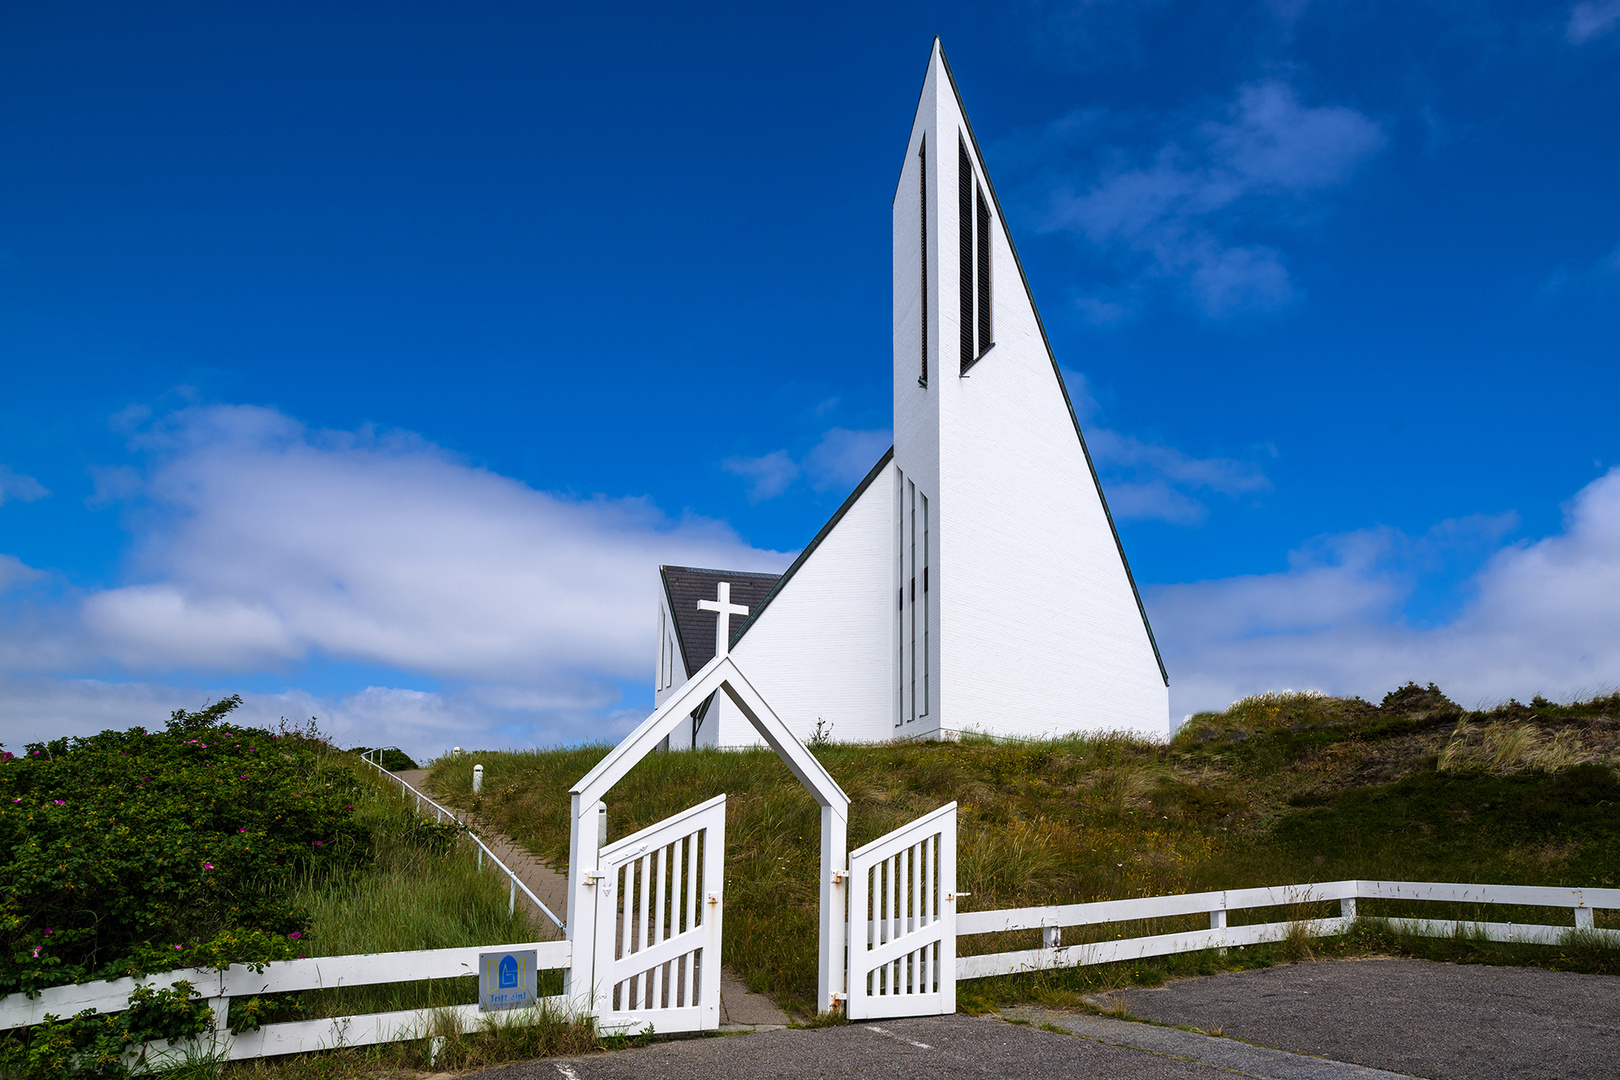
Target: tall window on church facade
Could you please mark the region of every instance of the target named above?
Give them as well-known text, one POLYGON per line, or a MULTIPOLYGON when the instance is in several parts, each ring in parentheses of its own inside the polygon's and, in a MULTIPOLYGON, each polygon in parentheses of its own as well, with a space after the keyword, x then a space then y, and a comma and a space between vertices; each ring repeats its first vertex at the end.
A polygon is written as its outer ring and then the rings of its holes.
POLYGON ((964 372, 993 345, 991 314, 992 308, 989 205, 982 187, 975 178, 972 162, 964 141, 959 139, 958 184, 959 208, 959 271, 960 371, 964 372))
POLYGON ((931 528, 929 499, 912 481, 896 468, 896 505, 895 537, 897 604, 895 647, 895 728, 928 716, 931 711, 931 670, 930 629, 931 590, 930 570, 931 528))
POLYGON ((909 670, 911 705, 909 720, 914 721, 918 715, 917 704, 917 683, 918 665, 916 652, 917 634, 917 614, 916 593, 917 557, 916 553, 917 531, 917 493, 914 483, 908 482, 907 486, 909 506, 909 551, 908 568, 910 572, 908 584, 910 661, 909 670))
POLYGON ((921 527, 922 538, 921 547, 921 618, 922 628, 921 643, 922 665, 920 715, 926 717, 930 711, 930 694, 929 677, 930 673, 929 626, 929 502, 926 495, 920 495, 921 527))
POLYGON ((926 139, 925 137, 919 147, 919 235, 921 320, 919 386, 926 387, 928 379, 928 284, 926 139))
POLYGON ((904 497, 907 481, 902 471, 897 468, 895 472, 896 481, 894 504, 896 508, 895 523, 895 580, 898 598, 895 625, 895 728, 901 727, 906 719, 905 684, 905 594, 906 566, 904 497))
POLYGON ((666 614, 661 606, 659 612, 659 630, 658 637, 659 645, 658 668, 656 686, 658 690, 665 689, 668 685, 667 642, 666 614))

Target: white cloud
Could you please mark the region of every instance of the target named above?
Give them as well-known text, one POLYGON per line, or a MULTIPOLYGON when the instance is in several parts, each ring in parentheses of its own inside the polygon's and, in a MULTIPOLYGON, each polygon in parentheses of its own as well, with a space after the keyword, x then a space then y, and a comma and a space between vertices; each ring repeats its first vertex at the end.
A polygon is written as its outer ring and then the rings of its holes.
POLYGON ((892 442, 892 433, 889 429, 856 430, 834 427, 825 432, 818 443, 798 462, 783 448, 758 457, 732 457, 721 463, 725 471, 752 480, 749 495, 751 501, 773 498, 784 492, 803 474, 817 493, 840 488, 851 488, 865 476, 892 442))
POLYGON ((814 488, 819 491, 835 488, 852 488, 867 475, 894 440, 890 429, 870 430, 852 430, 835 427, 828 430, 806 457, 804 466, 814 488))
POLYGON ((1620 546, 1620 468, 1589 484, 1567 505, 1563 531, 1540 540, 1500 547, 1471 581, 1470 599, 1454 618, 1428 627, 1409 620, 1402 612, 1422 573, 1443 550, 1464 543, 1498 543, 1512 516, 1449 522, 1414 540, 1387 528, 1328 538, 1293 554, 1287 571, 1150 589, 1147 602, 1171 671, 1173 708, 1176 714, 1223 706, 1240 695, 1287 686, 1374 697, 1410 679, 1437 682, 1464 705, 1514 696, 1568 696, 1620 683, 1620 546))
POLYGON ((1100 473, 1111 513, 1119 520, 1159 520, 1174 524, 1198 524, 1205 520, 1209 511, 1202 497, 1205 492, 1232 497, 1269 492, 1272 483, 1255 463, 1220 457, 1198 458, 1170 446, 1143 440, 1093 423, 1098 407, 1082 374, 1064 369, 1063 377, 1076 410, 1083 421, 1087 446, 1100 473))
MULTIPOLYGON (((520 696, 499 687, 491 694, 475 689, 433 692, 370 685, 351 693, 320 695, 293 688, 275 693, 243 693, 244 705, 232 715, 246 725, 274 728, 283 717, 297 724, 316 717, 319 728, 341 746, 398 745, 418 760, 439 755, 452 746, 482 749, 569 744, 590 740, 615 741, 646 717, 642 712, 612 709, 612 696, 598 687, 579 695, 535 692, 520 696)), ((236 691, 227 686, 206 690, 153 683, 0 675, 0 743, 15 749, 27 742, 133 727, 161 728, 175 709, 197 710, 236 691)))
MULTIPOLYGON (((1288 83, 1271 80, 1242 87, 1220 118, 1179 124, 1180 130, 1143 159, 1115 152, 1092 182, 1080 189, 1064 186, 1055 197, 1046 227, 1077 232, 1102 250, 1134 266, 1135 274, 1180 280, 1206 315, 1215 316, 1286 306, 1297 294, 1281 253, 1275 246, 1236 239, 1245 222, 1258 221, 1272 227, 1294 225, 1302 198, 1347 182, 1359 165, 1385 145, 1380 125, 1356 110, 1341 106, 1304 106, 1288 83)), ((1066 117, 1055 126, 1069 140, 1094 129, 1089 118, 1066 117)), ((1106 322, 1118 321, 1117 304, 1101 304, 1092 312, 1106 322)))
POLYGON ((128 520, 135 534, 127 584, 83 594, 76 623, 62 609, 13 610, 0 654, 11 671, 93 670, 110 662, 136 675, 172 671, 239 673, 289 670, 310 657, 366 664, 464 683, 467 707, 602 711, 618 699, 617 681, 638 681, 652 665, 656 567, 665 562, 779 571, 791 556, 752 548, 721 522, 698 518, 671 520, 644 499, 566 498, 472 466, 412 435, 310 431, 282 413, 253 407, 207 407, 177 412, 135 437, 149 461, 128 520))
POLYGON ((732 457, 722 461, 722 469, 727 472, 750 480, 749 497, 751 501, 759 501, 772 498, 784 492, 800 474, 800 467, 785 450, 777 450, 759 457, 732 457))
POLYGON ((28 566, 15 556, 0 554, 0 592, 41 579, 46 576, 40 571, 28 566))
POLYGON ((1567 39, 1573 44, 1580 45, 1620 27, 1620 0, 1583 0, 1572 8, 1566 28, 1567 39))
POLYGON ((26 502, 31 502, 47 496, 51 493, 34 478, 17 473, 8 466, 0 464, 0 505, 4 504, 8 498, 26 502))
POLYGON ((1567 265, 1557 267, 1540 288, 1544 296, 1574 295, 1594 299, 1608 298, 1620 293, 1620 244, 1584 267, 1572 268, 1567 265))

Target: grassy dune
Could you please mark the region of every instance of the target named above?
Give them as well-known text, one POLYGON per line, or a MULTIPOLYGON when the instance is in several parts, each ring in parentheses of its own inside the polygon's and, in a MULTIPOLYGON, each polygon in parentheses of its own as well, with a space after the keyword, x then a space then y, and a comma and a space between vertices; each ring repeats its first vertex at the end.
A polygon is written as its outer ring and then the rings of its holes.
MULTIPOLYGON (((816 755, 852 797, 849 844, 856 847, 952 799, 960 803, 958 886, 973 893, 964 910, 1362 877, 1613 887, 1620 870, 1620 695, 1569 705, 1511 703, 1486 712, 1464 712, 1436 689, 1407 686, 1379 703, 1296 694, 1258 696, 1192 719, 1168 745, 1111 735, 1038 740, 815 747, 816 755)), ((609 838, 627 834, 718 793, 728 795, 726 961, 756 989, 806 1011, 814 995, 818 814, 813 801, 770 751, 655 754, 636 767, 608 798, 609 838)), ((437 764, 431 782, 558 866, 567 860, 567 789, 609 749, 601 745, 559 750, 479 754, 437 764), (485 766, 485 791, 475 799, 469 789, 472 762, 485 766)), ((1088 969, 1029 980, 987 980, 963 985, 968 999, 1079 991, 1122 977, 1155 980, 1209 957, 1136 965, 1128 971, 1088 969)), ((1434 943, 1403 942, 1370 929, 1328 947, 1302 942, 1230 956, 1223 963, 1267 962, 1311 948, 1430 950, 1434 943)), ((1447 956, 1554 962, 1607 971, 1613 955, 1559 960, 1545 950, 1499 949, 1467 942, 1445 946, 1447 956)), ((962 952, 1032 946, 1009 934, 991 942, 962 939, 962 952)), ((1198 920, 1163 920, 1129 930, 1148 934, 1194 927, 1198 920)), ((1491 918, 1545 918, 1547 913, 1497 910, 1491 918)), ((1368 915, 1405 913, 1364 903, 1368 915)))

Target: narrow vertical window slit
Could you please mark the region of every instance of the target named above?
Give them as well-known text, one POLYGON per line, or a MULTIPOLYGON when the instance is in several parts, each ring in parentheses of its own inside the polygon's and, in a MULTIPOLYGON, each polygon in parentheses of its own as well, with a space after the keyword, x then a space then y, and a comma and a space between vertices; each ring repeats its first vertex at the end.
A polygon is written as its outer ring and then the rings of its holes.
POLYGON ((919 386, 926 387, 928 378, 928 338, 929 334, 928 309, 928 274, 926 138, 919 147, 919 241, 921 308, 920 360, 919 386))
POLYGON ((974 185, 971 160, 963 143, 959 142, 958 186, 959 202, 959 276, 960 368, 964 373, 976 357, 974 325, 973 193, 974 185))
POLYGON ((976 230, 978 279, 977 286, 978 314, 978 354, 982 355, 993 344, 991 312, 990 239, 988 205, 981 187, 977 192, 976 206, 977 214, 976 230))

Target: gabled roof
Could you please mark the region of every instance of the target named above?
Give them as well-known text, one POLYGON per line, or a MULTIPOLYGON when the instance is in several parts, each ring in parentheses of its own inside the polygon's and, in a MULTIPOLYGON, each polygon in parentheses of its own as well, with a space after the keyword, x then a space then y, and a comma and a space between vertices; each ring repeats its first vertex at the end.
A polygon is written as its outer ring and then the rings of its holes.
POLYGON ((1118 553, 1164 682, 1168 686, 1168 674, 1118 531, 1092 457, 1037 305, 1009 226, 975 135, 957 84, 940 40, 937 36, 933 41, 965 127, 967 138, 981 169, 1001 232, 1006 240, 1052 367, 1054 376, 1061 391, 1115 542, 1118 553))
MULTIPOLYGON (((757 620, 763 611, 806 561, 893 458, 895 448, 891 445, 869 472, 783 574, 778 579, 757 604, 751 604, 749 616, 732 634, 730 646, 734 648, 744 634, 757 620)), ((710 631, 712 636, 713 626, 711 622, 710 631)))
POLYGON ((722 581, 731 583, 731 602, 748 608, 751 617, 762 605, 782 575, 677 566, 661 566, 660 570, 668 604, 688 675, 694 673, 714 658, 717 614, 711 611, 700 611, 696 605, 699 600, 715 600, 718 585, 722 581))

